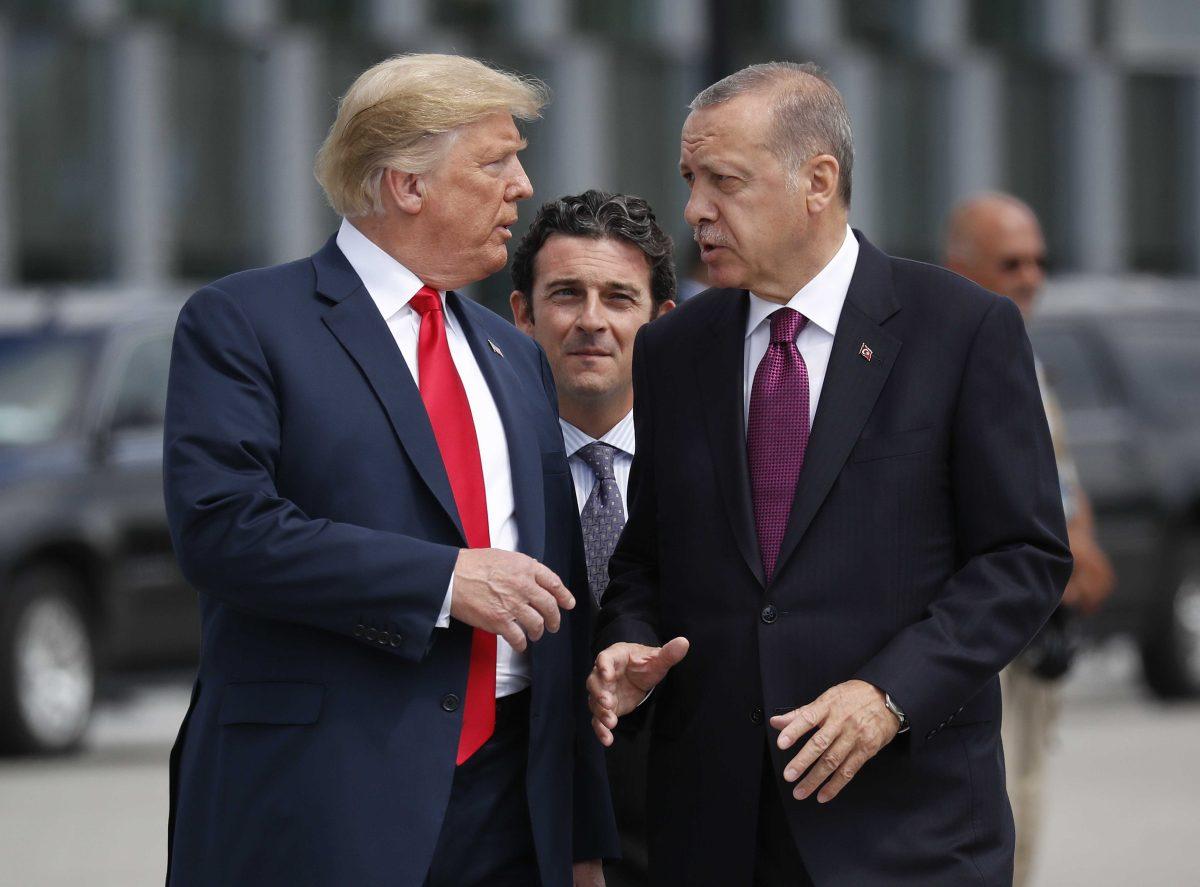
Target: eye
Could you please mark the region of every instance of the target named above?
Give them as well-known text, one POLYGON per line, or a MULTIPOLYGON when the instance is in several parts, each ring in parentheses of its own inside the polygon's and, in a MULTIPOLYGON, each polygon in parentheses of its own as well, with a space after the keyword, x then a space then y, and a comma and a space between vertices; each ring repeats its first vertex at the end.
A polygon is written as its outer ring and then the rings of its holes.
POLYGON ((681 174, 683 179, 689 186, 693 183, 694 179, 694 175, 690 172, 685 172, 681 174))

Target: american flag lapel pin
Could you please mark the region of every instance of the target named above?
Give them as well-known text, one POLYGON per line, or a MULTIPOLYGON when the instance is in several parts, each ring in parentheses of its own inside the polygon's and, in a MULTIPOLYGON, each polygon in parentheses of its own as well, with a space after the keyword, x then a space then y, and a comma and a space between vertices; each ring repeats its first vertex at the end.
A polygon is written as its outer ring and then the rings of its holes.
POLYGON ((500 348, 489 338, 487 342, 490 347, 496 354, 502 358, 504 357, 504 355, 500 348))
POLYGON ((860 346, 858 353, 864 359, 869 362, 873 359, 873 351, 867 343, 863 342, 860 346))

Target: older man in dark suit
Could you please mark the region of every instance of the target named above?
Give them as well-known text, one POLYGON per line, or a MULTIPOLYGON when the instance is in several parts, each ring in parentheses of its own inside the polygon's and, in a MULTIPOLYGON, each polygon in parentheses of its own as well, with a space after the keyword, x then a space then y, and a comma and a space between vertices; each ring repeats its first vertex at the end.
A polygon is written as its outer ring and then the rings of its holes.
POLYGON ((199 290, 182 310, 176 335, 166 421, 166 499, 175 546, 185 574, 200 592, 204 646, 194 695, 171 760, 170 885, 373 885, 399 887, 603 884, 599 859, 617 851, 601 748, 588 729, 583 693, 591 628, 581 536, 558 422, 554 384, 543 352, 506 322, 452 291, 503 268, 517 203, 533 193, 517 154, 525 145, 513 119, 535 117, 545 97, 540 85, 458 56, 416 55, 387 60, 364 73, 346 95, 317 162, 317 176, 344 223, 312 258, 231 276, 199 290))
POLYGON ((691 195, 685 212, 716 287, 640 333, 634 357, 636 453, 630 486, 630 518, 612 561, 590 689, 595 730, 606 744, 618 722, 657 684, 649 795, 651 878, 656 885, 1002 885, 1012 881, 1013 825, 1004 785, 997 672, 1023 648, 1056 605, 1071 569, 1053 455, 1025 330, 1013 304, 937 267, 888 257, 847 226, 853 150, 842 97, 817 68, 783 63, 746 68, 700 93, 683 128, 680 168, 691 195))

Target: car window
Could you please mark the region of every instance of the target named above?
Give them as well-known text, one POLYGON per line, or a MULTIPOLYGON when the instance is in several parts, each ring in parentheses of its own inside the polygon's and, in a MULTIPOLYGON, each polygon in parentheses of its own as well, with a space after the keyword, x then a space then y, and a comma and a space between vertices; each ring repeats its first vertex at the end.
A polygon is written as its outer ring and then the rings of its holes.
POLYGON ((161 335, 139 341, 129 352, 119 379, 112 422, 113 430, 148 429, 158 428, 163 424, 170 357, 171 340, 169 335, 161 335))
POLYGON ((47 442, 61 435, 77 412, 95 352, 95 343, 91 337, 44 333, 0 337, 0 445, 27 445, 47 442))
POLYGON ((1109 404, 1112 399, 1106 390, 1088 341, 1080 331, 1062 327, 1035 327, 1029 331, 1035 352, 1043 367, 1046 379, 1054 391, 1063 409, 1069 411, 1100 408, 1109 404))
POLYGON ((1180 415, 1195 414, 1200 408, 1200 318, 1180 318, 1135 320, 1130 323, 1126 331, 1114 338, 1132 379, 1132 390, 1168 411, 1180 415))

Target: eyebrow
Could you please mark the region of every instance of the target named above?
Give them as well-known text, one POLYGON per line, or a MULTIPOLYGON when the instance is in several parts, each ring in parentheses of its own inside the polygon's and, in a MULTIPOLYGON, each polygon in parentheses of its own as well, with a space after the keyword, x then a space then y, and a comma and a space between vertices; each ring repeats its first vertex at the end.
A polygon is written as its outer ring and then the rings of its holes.
MULTIPOLYGON (((581 279, 573 277, 560 277, 549 280, 545 284, 547 289, 562 286, 580 286, 584 283, 581 279)), ((640 292, 636 284, 626 281, 609 280, 602 283, 603 288, 608 289, 618 289, 638 293, 640 292)))

